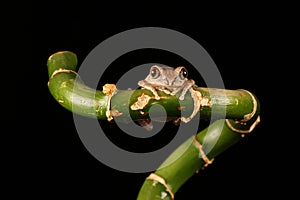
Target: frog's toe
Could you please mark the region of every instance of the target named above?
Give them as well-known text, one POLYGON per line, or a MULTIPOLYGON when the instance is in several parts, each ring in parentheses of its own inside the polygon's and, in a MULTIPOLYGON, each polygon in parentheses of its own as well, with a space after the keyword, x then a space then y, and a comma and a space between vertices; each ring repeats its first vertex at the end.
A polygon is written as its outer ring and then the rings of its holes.
POLYGON ((173 96, 177 94, 177 91, 174 91, 170 93, 170 95, 174 95, 173 96))
POLYGON ((184 99, 184 96, 180 96, 179 99, 181 101, 185 100, 184 99))
POLYGON ((163 90, 164 93, 174 95, 173 93, 172 93, 168 90, 163 90))

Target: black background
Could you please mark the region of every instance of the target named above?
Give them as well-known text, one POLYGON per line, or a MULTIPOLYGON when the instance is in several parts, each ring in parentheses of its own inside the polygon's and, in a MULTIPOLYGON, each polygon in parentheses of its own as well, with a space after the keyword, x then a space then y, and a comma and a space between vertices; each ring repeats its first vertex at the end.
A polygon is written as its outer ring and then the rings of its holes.
MULTIPOLYGON (((280 17, 265 7, 247 9, 243 8, 221 13, 211 7, 192 8, 179 5, 180 9, 163 8, 156 3, 151 10, 147 4, 139 8, 121 7, 121 11, 111 6, 88 4, 65 3, 52 1, 41 5, 33 4, 31 16, 31 63, 26 80, 30 85, 31 91, 20 91, 20 93, 28 96, 29 108, 31 115, 30 120, 30 152, 23 156, 32 158, 23 163, 27 167, 20 171, 25 175, 23 186, 29 186, 30 189, 26 190, 29 194, 57 198, 89 197, 94 196, 99 199, 104 199, 103 194, 108 195, 110 199, 135 199, 142 184, 149 173, 134 174, 117 171, 97 161, 85 148, 79 138, 74 125, 72 114, 59 105, 50 94, 47 85, 48 77, 46 63, 49 56, 54 53, 65 50, 73 51, 78 57, 79 63, 83 61, 90 51, 104 40, 122 31, 134 28, 150 26, 169 28, 188 35, 202 45, 212 58, 220 71, 226 88, 231 89, 246 89, 254 93, 261 102, 261 123, 250 135, 215 159, 214 163, 188 180, 176 194, 176 199, 187 199, 187 195, 196 199, 214 197, 221 194, 223 198, 241 199, 247 197, 272 196, 282 193, 281 185, 288 183, 278 178, 285 176, 284 166, 285 161, 276 132, 271 127, 278 123, 279 119, 273 109, 274 96, 270 91, 274 84, 273 77, 275 73, 274 63, 279 59, 281 53, 277 51, 280 25, 278 23, 280 17), (212 9, 206 14, 201 13, 207 9, 212 9)), ((114 77, 118 76, 119 69, 115 69, 114 77)), ((136 58, 148 60, 147 56, 136 58)), ((126 60, 127 64, 131 61, 126 60)))

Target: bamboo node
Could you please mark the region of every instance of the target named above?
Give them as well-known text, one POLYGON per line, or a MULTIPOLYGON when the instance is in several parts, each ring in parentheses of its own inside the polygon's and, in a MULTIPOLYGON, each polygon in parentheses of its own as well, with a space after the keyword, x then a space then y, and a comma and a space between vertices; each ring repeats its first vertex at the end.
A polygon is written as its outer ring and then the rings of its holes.
POLYGON ((60 68, 56 70, 52 73, 52 74, 49 79, 49 81, 56 75, 60 73, 73 73, 77 75, 78 76, 79 76, 77 72, 74 71, 69 69, 64 69, 60 68))
POLYGON ((51 75, 47 83, 47 84, 49 88, 50 81, 54 76, 60 73, 72 73, 76 75, 77 76, 78 76, 80 75, 76 72, 72 70, 59 68, 60 69, 55 70, 51 75))
MULTIPOLYGON (((239 124, 243 126, 246 126, 248 121, 252 119, 255 115, 257 111, 258 103, 256 99, 252 93, 248 91, 243 89, 238 89, 246 92, 251 96, 253 104, 253 108, 251 112, 247 114, 244 115, 243 119, 239 120, 236 120, 232 121, 236 124, 239 124)), ((227 119, 225 120, 227 125, 232 131, 236 132, 241 133, 241 137, 245 137, 245 134, 252 132, 253 130, 260 121, 260 116, 258 115, 256 119, 253 123, 249 128, 250 129, 241 129, 235 128, 233 124, 231 123, 229 119, 227 119)))
POLYGON ((107 104, 106 109, 106 116, 108 121, 114 120, 113 119, 114 116, 118 116, 122 114, 119 112, 114 111, 116 110, 110 110, 111 99, 114 94, 116 93, 117 89, 115 84, 105 84, 103 87, 103 88, 102 92, 108 96, 107 104))
POLYGON ((206 155, 201 144, 197 138, 195 134, 193 137, 193 139, 195 144, 199 151, 200 156, 204 161, 205 162, 204 167, 207 167, 210 163, 211 165, 214 159, 210 160, 206 155))
POLYGON ((254 123, 249 127, 250 128, 245 130, 241 129, 238 129, 234 127, 233 126, 230 122, 229 119, 227 119, 225 120, 227 125, 232 131, 237 132, 243 134, 240 136, 244 137, 245 136, 244 134, 252 132, 255 127, 260 123, 260 116, 258 116, 254 123))
POLYGON ((152 173, 145 179, 150 180, 152 180, 157 182, 163 185, 166 189, 166 190, 170 195, 172 200, 174 200, 174 196, 173 192, 172 192, 170 187, 165 180, 165 179, 154 173, 152 173))
POLYGON ((189 91, 194 102, 194 108, 192 114, 188 117, 181 117, 181 121, 187 123, 192 120, 192 119, 200 110, 203 106, 211 106, 211 103, 209 98, 204 97, 202 93, 199 91, 195 90, 192 88, 190 88, 189 91))
POLYGON ((253 104, 253 108, 251 112, 247 114, 245 114, 243 119, 240 120, 240 123, 244 123, 248 121, 254 116, 257 111, 257 108, 258 104, 256 99, 252 93, 248 91, 243 89, 238 89, 246 92, 251 96, 253 104))

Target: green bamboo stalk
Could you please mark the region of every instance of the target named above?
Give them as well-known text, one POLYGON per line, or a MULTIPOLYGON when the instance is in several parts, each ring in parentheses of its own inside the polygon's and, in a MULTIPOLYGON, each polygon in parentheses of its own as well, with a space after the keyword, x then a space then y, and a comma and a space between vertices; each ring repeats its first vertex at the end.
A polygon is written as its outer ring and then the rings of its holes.
MULTIPOLYGON (((49 57, 47 64, 49 79, 48 85, 50 92, 58 103, 68 110, 83 116, 97 118, 103 120, 107 119, 106 113, 108 104, 111 103, 111 109, 123 114, 118 116, 118 120, 125 123, 130 122, 130 118, 134 120, 139 119, 148 118, 148 112, 152 105, 158 104, 164 107, 167 113, 169 119, 181 117, 181 113, 192 113, 193 109, 193 99, 189 93, 186 95, 185 100, 179 102, 177 97, 165 94, 164 92, 158 92, 162 98, 159 101, 152 97, 146 106, 141 109, 136 110, 128 109, 128 107, 135 103, 139 97, 143 94, 153 97, 153 95, 149 90, 139 89, 134 91, 126 90, 118 90, 112 98, 110 103, 109 97, 101 91, 88 87, 76 72, 77 62, 77 58, 75 54, 68 51, 56 53, 49 57)), ((200 91, 204 98, 208 99, 209 105, 202 106, 200 110, 200 119, 210 119, 212 114, 212 107, 215 118, 219 116, 223 118, 226 112, 226 118, 230 118, 239 120, 244 119, 247 114, 251 113, 253 109, 253 98, 246 90, 229 90, 214 88, 194 87, 194 90, 200 91)), ((155 117, 155 110, 153 113, 155 117)))
MULTIPOLYGON (((217 156, 240 140, 245 134, 250 133, 259 121, 260 106, 257 97, 245 90, 232 90, 212 88, 194 87, 194 89, 200 92, 207 101, 199 110, 201 119, 210 119, 213 113, 221 118, 199 133, 195 137, 191 137, 170 155, 160 168, 147 178, 142 186, 137 198, 139 200, 169 199, 173 199, 173 196, 178 190, 190 177, 212 161, 217 156), (186 151, 181 155, 183 149, 186 151), (181 156, 177 158, 179 152, 181 156)), ((125 123, 135 120, 149 117, 148 112, 152 105, 158 104, 164 107, 167 113, 168 118, 176 118, 180 117, 182 112, 190 114, 193 110, 193 100, 189 93, 187 94, 184 101, 178 101, 177 97, 168 95, 162 92, 158 92, 161 97, 161 100, 155 100, 152 93, 147 90, 140 89, 133 91, 118 90, 110 96, 108 92, 96 90, 85 85, 76 72, 77 58, 75 54, 68 51, 56 53, 49 57, 47 64, 48 68, 49 80, 48 85, 50 92, 58 103, 68 110, 83 116, 97 118, 103 120, 108 120, 107 108, 117 113, 118 120, 125 123), (128 107, 134 105, 143 94, 151 97, 145 105, 138 109, 128 109, 128 107)), ((159 117, 159 111, 156 116, 159 117)))
MULTIPOLYGON (((161 199, 168 200, 172 200, 172 197, 187 180, 196 173, 199 173, 207 164, 203 158, 193 137, 191 137, 174 151, 166 160, 159 169, 157 169, 154 173, 163 179, 167 185, 167 187, 158 181, 150 179, 146 179, 141 188, 138 194, 137 200, 157 200, 161 199), (181 156, 177 158, 177 155, 182 153, 183 149, 185 151, 181 156), (166 190, 169 186, 170 191, 166 190), (174 162, 174 156, 176 159, 174 162)), ((206 156, 210 161, 230 147, 240 141, 243 137, 243 133, 233 131, 228 124, 229 122, 224 119, 220 119, 211 124, 211 125, 196 135, 197 140, 202 146, 203 152, 207 152, 207 148, 213 146, 213 147, 206 156)), ((243 130, 248 130, 259 122, 258 111, 255 116, 251 119, 247 125, 243 125, 243 130)))

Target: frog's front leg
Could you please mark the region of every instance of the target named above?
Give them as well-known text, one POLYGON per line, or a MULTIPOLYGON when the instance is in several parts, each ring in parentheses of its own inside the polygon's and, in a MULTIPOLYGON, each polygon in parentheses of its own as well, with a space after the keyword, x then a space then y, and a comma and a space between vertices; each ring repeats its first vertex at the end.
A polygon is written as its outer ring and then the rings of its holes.
POLYGON ((178 88, 177 89, 172 91, 171 95, 175 95, 178 91, 182 90, 182 91, 179 97, 179 100, 184 100, 185 95, 190 88, 195 85, 195 84, 194 80, 190 79, 191 80, 187 80, 183 86, 178 88))
POLYGON ((138 83, 138 85, 145 89, 150 90, 153 94, 154 95, 156 100, 159 100, 160 98, 157 92, 155 87, 154 87, 146 81, 144 80, 140 80, 138 83))
POLYGON ((161 91, 162 91, 167 94, 171 94, 171 91, 162 86, 158 86, 157 89, 161 91))
POLYGON ((192 114, 188 117, 181 117, 181 121, 185 122, 186 123, 188 122, 197 114, 201 107, 202 103, 202 100, 204 99, 205 106, 206 105, 208 105, 208 101, 207 99, 202 98, 204 97, 203 96, 200 92, 195 90, 192 88, 189 89, 191 95, 194 102, 194 108, 192 114))

